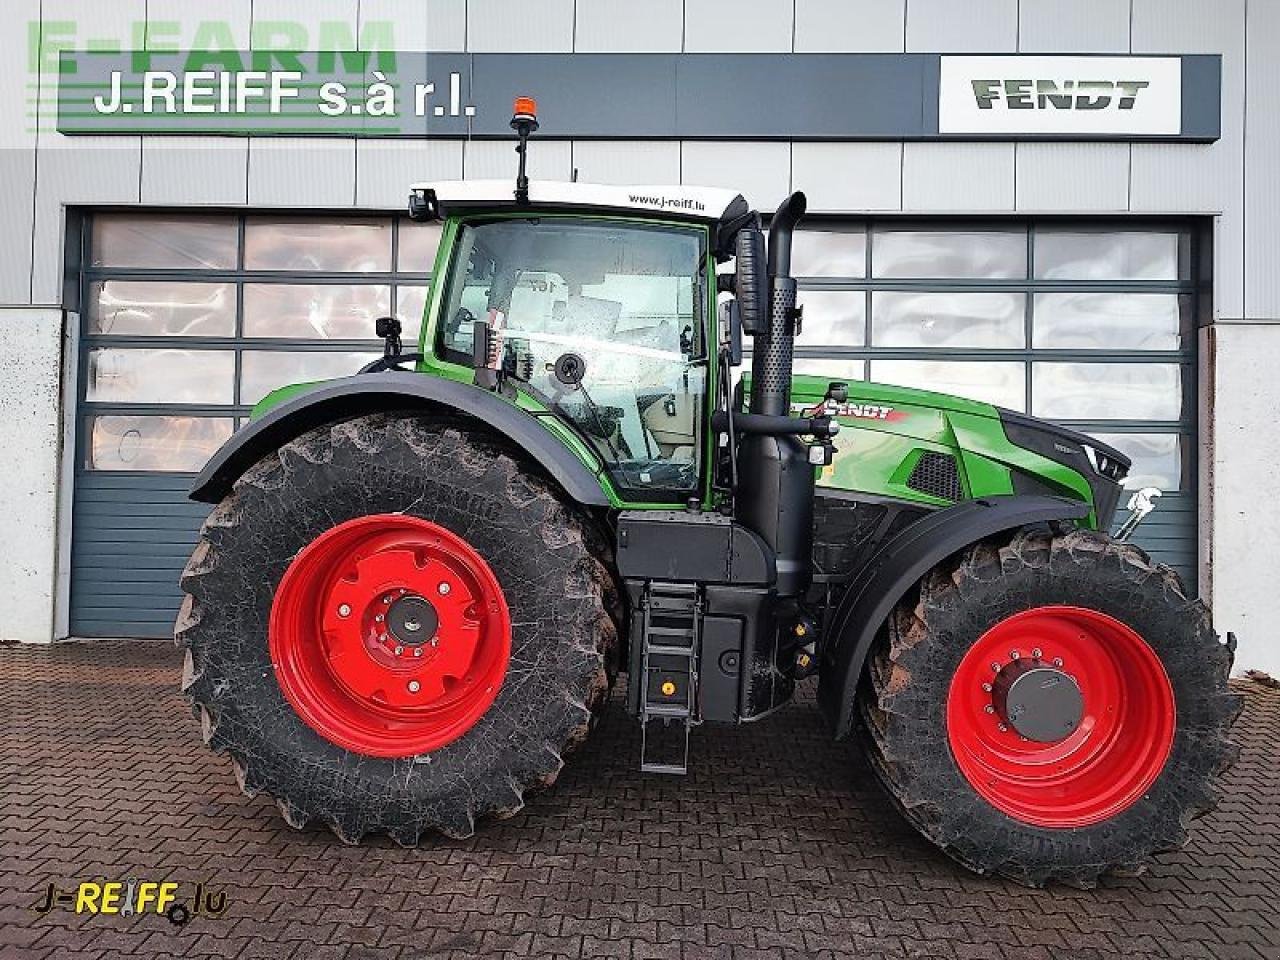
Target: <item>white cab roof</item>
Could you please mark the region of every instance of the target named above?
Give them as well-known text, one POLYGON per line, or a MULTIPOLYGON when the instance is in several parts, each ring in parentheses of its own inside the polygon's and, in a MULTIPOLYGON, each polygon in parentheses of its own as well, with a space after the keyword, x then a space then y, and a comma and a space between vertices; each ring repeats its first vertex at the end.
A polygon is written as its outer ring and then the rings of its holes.
MULTIPOLYGON (((732 190, 708 187, 653 185, 619 186, 571 182, 531 180, 529 184, 530 205, 645 212, 718 222, 734 207, 733 213, 746 212, 747 206, 740 194, 732 190)), ((433 191, 444 213, 451 207, 501 207, 514 204, 515 178, 510 179, 420 182, 410 185, 413 191, 433 191)))

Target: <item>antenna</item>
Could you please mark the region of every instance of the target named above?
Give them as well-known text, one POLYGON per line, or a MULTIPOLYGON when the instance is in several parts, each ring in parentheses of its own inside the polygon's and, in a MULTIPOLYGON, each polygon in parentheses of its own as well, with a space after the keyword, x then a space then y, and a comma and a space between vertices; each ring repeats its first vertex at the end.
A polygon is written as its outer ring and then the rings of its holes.
POLYGON ((517 132, 519 139, 516 149, 519 159, 515 193, 516 204, 526 205, 529 203, 529 185, 526 168, 527 143, 530 134, 538 129, 537 110, 536 100, 529 97, 517 97, 514 102, 513 116, 510 123, 511 127, 517 132))

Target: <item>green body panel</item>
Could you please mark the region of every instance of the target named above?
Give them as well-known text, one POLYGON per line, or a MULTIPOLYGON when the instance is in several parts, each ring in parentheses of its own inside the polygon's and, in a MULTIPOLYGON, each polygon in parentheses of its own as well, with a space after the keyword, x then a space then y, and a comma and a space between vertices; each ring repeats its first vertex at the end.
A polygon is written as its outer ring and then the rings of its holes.
MULTIPOLYGON (((1090 488, 1084 477, 1068 467, 1012 444, 1006 436, 997 409, 990 405, 949 395, 882 384, 850 382, 848 403, 835 414, 841 425, 832 464, 819 470, 818 487, 941 507, 951 502, 908 488, 907 481, 921 454, 931 451, 956 456, 966 498, 1013 494, 1015 471, 1029 475, 1055 493, 1093 504, 1090 488)), ((620 495, 591 446, 532 395, 516 386, 508 400, 532 415, 594 473, 611 505, 617 508, 669 510, 672 504, 633 502, 620 495)), ((470 383, 475 375, 470 367, 441 358, 434 349, 445 306, 446 283, 432 283, 417 347, 423 356, 414 369, 421 374, 470 383)), ((795 413, 822 403, 830 378, 799 375, 794 378, 791 407, 795 413)), ((445 220, 432 276, 449 276, 463 216, 445 220)), ((706 260, 705 344, 717 344, 715 262, 709 254, 706 260)), ((311 382, 286 385, 268 394, 252 409, 253 418, 317 385, 311 382)), ((701 489, 704 503, 715 506, 720 496, 712 486, 711 469, 705 469, 701 489)), ((703 464, 713 463, 715 438, 704 422, 703 464)), ((718 364, 707 364, 707 397, 718 396, 718 364)), ((621 222, 662 223, 649 218, 566 216, 578 219, 604 219, 621 222)), ((518 218, 526 214, 513 213, 505 215, 486 215, 483 219, 518 218)), ((687 222, 669 225, 689 231, 687 222)), ((1088 526, 1097 525, 1091 512, 1088 526)))
MULTIPOLYGON (((914 490, 905 484, 923 452, 949 453, 957 458, 962 486, 967 498, 1013 494, 1015 471, 1032 477, 1055 493, 1092 504, 1092 492, 1085 478, 1074 470, 1008 441, 997 409, 989 404, 912 388, 854 381, 848 383, 848 401, 834 413, 841 427, 832 464, 820 469, 817 486, 934 506, 947 506, 951 502, 914 490)), ((798 413, 821 403, 831 379, 798 374, 793 382, 792 411, 798 413)), ((1087 526, 1097 526, 1091 513, 1087 526)))

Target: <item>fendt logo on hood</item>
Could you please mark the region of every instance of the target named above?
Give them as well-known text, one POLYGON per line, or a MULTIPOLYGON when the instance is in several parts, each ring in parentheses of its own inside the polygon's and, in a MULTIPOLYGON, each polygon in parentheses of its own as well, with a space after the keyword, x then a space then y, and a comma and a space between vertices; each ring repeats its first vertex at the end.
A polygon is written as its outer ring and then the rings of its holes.
POLYGON ((1141 91, 1151 86, 1149 81, 1123 79, 1119 80, 991 79, 973 79, 971 84, 976 105, 980 110, 990 110, 1002 107, 1011 110, 1069 110, 1092 111, 1111 109, 1132 110, 1141 91))

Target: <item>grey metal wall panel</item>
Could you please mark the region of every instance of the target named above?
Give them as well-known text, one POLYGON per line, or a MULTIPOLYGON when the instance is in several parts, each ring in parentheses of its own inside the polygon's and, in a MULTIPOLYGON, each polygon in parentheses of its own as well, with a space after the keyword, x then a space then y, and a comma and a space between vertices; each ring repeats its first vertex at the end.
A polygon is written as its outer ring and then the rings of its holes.
MULTIPOLYGON (((514 183, 517 167, 517 159, 512 141, 472 141, 465 144, 464 153, 464 171, 466 179, 509 178, 514 183)), ((538 143, 528 151, 527 173, 533 179, 570 180, 572 171, 572 143, 564 141, 548 141, 538 143)))
POLYGON ((1014 143, 958 143, 905 143, 903 162, 903 209, 920 211, 997 211, 1012 210, 1014 206, 1014 143))
POLYGON ((77 480, 73 512, 73 546, 70 627, 73 636, 169 636, 182 597, 177 580, 197 538, 199 528, 209 511, 208 505, 191 503, 185 497, 192 478, 185 475, 115 475, 108 473, 81 473, 77 480))
POLYGON ((769 142, 724 142, 690 141, 682 144, 682 184, 725 187, 739 190, 751 204, 762 210, 771 210, 788 194, 790 187, 790 144, 769 142))
POLYGON ((23 24, 25 28, 0 31, 0 62, 15 66, 0 73, 0 176, 5 187, 0 193, 0 304, 27 304, 31 302, 31 241, 35 184, 35 162, 36 140, 29 114, 36 91, 28 86, 36 77, 25 68, 30 54, 30 41, 25 25, 39 22, 39 0, 18 0, 5 6, 5 11, 13 23, 23 24))
POLYGON ((902 143, 794 143, 792 150, 792 188, 806 192, 810 211, 817 212, 842 212, 899 210, 902 203, 902 143))
POLYGON ((386 209, 398 209, 406 206, 409 184, 416 181, 462 179, 464 144, 452 141, 358 141, 356 147, 356 206, 386 209))
POLYGON ((1073 0, 1067 4, 1059 0, 1019 0, 1019 51, 1025 53, 1128 53, 1130 40, 1129 31, 1130 0, 1073 0))
POLYGON ((141 199, 143 203, 182 205, 217 204, 243 204, 247 201, 248 159, 249 144, 247 140, 211 137, 143 138, 141 153, 141 199))
POLYGON ((906 50, 916 52, 965 52, 988 53, 1016 52, 1018 37, 1018 0, 970 0, 960 5, 953 0, 911 0, 907 5, 906 50))
POLYGON ((140 202, 141 141, 139 137, 96 137, 87 143, 81 139, 41 133, 37 167, 32 282, 32 294, 35 304, 61 304, 65 230, 64 207, 70 203, 127 204, 140 202))
POLYGON ((1245 168, 1245 317, 1256 320, 1280 320, 1280 215, 1280 3, 1252 4, 1249 10, 1248 69, 1247 87, 1248 135, 1246 142, 1245 168))
POLYGON ((355 140, 288 138, 250 138, 249 143, 248 195, 250 204, 263 205, 341 208, 355 203, 355 140))
POLYGON ((679 142, 643 141, 580 141, 573 144, 572 162, 580 180, 586 182, 616 184, 680 184, 681 152, 679 142))
POLYGON ((32 303, 32 249, 33 203, 35 188, 35 150, 33 145, 29 147, 0 148, 0 179, 5 185, 0 194, 0 302, 8 306, 32 303))
POLYGON ((252 0, 218 0, 215 20, 210 16, 192 16, 192 0, 146 0, 147 34, 146 47, 153 50, 174 49, 199 49, 208 45, 212 36, 217 43, 223 42, 228 31, 236 49, 249 49, 252 12, 252 0), (216 35, 209 29, 210 20, 216 25, 216 35))
POLYGON ((567 52, 573 50, 574 0, 523 0, 516 6, 509 0, 467 0, 468 31, 467 36, 467 50, 479 52, 534 51, 539 52, 567 52))
POLYGON ((592 0, 576 5, 575 50, 579 52, 679 52, 682 46, 683 34, 683 0, 647 0, 641 4, 634 0, 592 0))
POLYGON ((905 47, 906 0, 796 0, 794 50, 798 53, 833 52, 903 52, 905 47))
MULTIPOLYGON (((431 6, 421 0, 360 0, 357 13, 357 41, 360 49, 377 49, 381 46, 375 42, 383 36, 386 28, 390 30, 390 49, 412 51, 462 49, 463 31, 459 28, 455 45, 450 45, 444 29, 431 29, 435 27, 443 28, 448 22, 433 23, 431 6)), ((465 24, 461 9, 456 19, 460 27, 465 24)))
POLYGON ((792 0, 685 0, 685 51, 690 52, 789 52, 792 48, 793 11, 792 0))
POLYGON ((358 0, 252 0, 251 46, 255 49, 298 49, 294 33, 299 30, 305 31, 305 49, 350 50, 357 47, 357 18, 358 0))
POLYGON ((1043 143, 1017 143, 1016 148, 1016 205, 1019 210, 1050 212, 1100 211, 1124 212, 1128 207, 1130 150, 1128 144, 1047 142, 1043 143))
POLYGON ((1195 0, 1133 0, 1133 53, 1218 53, 1222 55, 1221 140, 1205 145, 1133 144, 1132 151, 1130 202, 1133 211, 1172 212, 1222 212, 1215 250, 1215 306, 1220 317, 1243 317, 1245 268, 1244 131, 1245 80, 1244 76, 1245 0, 1225 0, 1211 5, 1195 0))

